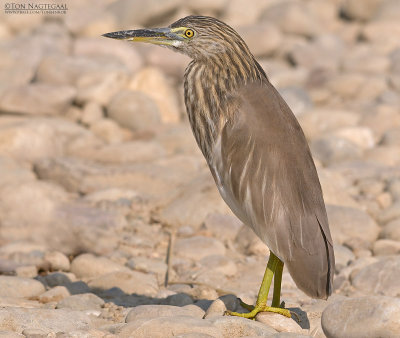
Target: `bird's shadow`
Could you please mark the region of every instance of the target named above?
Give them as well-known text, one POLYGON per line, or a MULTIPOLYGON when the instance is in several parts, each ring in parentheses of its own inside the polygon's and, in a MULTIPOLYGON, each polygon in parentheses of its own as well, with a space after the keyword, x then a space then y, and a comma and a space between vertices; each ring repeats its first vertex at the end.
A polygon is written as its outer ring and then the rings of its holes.
MULTIPOLYGON (((71 295, 75 295, 87 293, 91 293, 96 295, 102 299, 107 303, 112 303, 118 306, 129 308, 136 307, 142 305, 170 305, 182 307, 191 304, 196 306, 205 311, 206 311, 214 300, 204 299, 197 299, 194 303, 191 301, 184 301, 193 298, 190 294, 183 292, 162 298, 153 297, 151 296, 133 293, 134 294, 128 294, 118 287, 114 287, 109 289, 91 288, 87 286, 87 284, 82 281, 72 281, 63 273, 54 272, 51 277, 57 279, 58 283, 57 284, 65 287, 71 295)), ((292 312, 292 319, 303 329, 310 330, 310 324, 307 313, 298 307, 293 308, 286 308, 292 312)), ((47 283, 45 278, 38 276, 37 280, 41 282, 47 287, 55 286, 47 283)), ((223 297, 219 298, 224 302, 227 308, 229 308, 228 301, 223 297)), ((243 308, 235 311, 242 312, 248 312, 243 308)))

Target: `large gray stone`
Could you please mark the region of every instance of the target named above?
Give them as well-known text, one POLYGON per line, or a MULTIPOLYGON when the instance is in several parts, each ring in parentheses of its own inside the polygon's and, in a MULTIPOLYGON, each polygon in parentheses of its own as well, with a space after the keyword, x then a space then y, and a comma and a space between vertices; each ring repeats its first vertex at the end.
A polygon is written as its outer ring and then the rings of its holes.
POLYGON ((343 244, 346 240, 357 239, 370 243, 374 242, 377 238, 380 230, 379 227, 373 219, 366 213, 358 209, 340 206, 331 205, 327 205, 327 210, 331 233, 335 244, 343 244))
POLYGON ((400 318, 398 315, 400 311, 400 299, 381 296, 370 296, 366 297, 348 298, 334 303, 328 306, 324 311, 322 315, 322 327, 324 332, 328 338, 357 337, 373 338, 378 337, 387 338, 392 337, 396 337, 400 335, 400 318))
POLYGON ((398 282, 400 279, 400 256, 390 256, 388 257, 383 257, 376 262, 366 266, 351 275, 351 284, 357 289, 367 295, 376 294, 382 294, 386 296, 399 297, 400 295, 400 285, 398 282))

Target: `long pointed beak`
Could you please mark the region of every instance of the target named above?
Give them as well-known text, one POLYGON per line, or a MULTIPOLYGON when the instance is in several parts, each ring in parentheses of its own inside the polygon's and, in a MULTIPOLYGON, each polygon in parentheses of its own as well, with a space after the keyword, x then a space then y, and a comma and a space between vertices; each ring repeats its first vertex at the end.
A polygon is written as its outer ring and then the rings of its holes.
POLYGON ((178 42, 183 40, 183 37, 173 32, 172 32, 170 28, 157 28, 155 29, 146 29, 132 30, 120 31, 103 34, 103 36, 110 38, 138 42, 143 42, 164 45, 174 45, 178 42))

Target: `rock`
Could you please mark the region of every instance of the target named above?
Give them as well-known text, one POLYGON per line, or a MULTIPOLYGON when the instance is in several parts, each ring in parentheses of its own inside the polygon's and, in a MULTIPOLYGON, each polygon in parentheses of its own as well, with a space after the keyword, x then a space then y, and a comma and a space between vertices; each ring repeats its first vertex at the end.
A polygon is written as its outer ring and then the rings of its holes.
POLYGON ((378 75, 384 73, 388 71, 390 67, 390 59, 383 55, 379 55, 375 53, 373 48, 365 47, 364 46, 351 51, 351 54, 346 55, 342 66, 345 72, 354 72, 373 75, 374 74, 378 75))
POLYGON ((239 27, 238 32, 247 44, 252 52, 256 57, 269 56, 273 54, 279 47, 282 40, 282 35, 278 28, 274 25, 268 22, 263 22, 255 24, 239 27), (268 36, 268 39, 259 39, 260 35, 264 36, 268 36))
POLYGON ((137 320, 158 318, 159 317, 171 317, 180 316, 199 317, 193 314, 195 313, 185 307, 174 306, 168 305, 141 305, 136 307, 129 311, 129 312, 125 319, 126 323, 132 322, 137 320))
POLYGON ((398 2, 394 0, 388 0, 386 1, 382 1, 382 2, 375 13, 373 19, 377 21, 383 21, 385 22, 396 21, 400 14, 400 6, 398 2))
POLYGON ((400 144, 400 129, 399 127, 397 128, 391 129, 387 131, 384 133, 382 138, 380 144, 387 146, 399 146, 400 144))
MULTIPOLYGON (((40 178, 54 181, 65 187, 69 191, 79 192, 87 194, 96 191, 113 188, 123 188, 132 189, 145 196, 150 196, 158 200, 163 198, 172 199, 177 193, 176 188, 177 184, 181 184, 189 179, 193 177, 193 173, 198 171, 197 165, 186 159, 182 162, 172 159, 149 163, 131 164, 127 165, 107 166, 102 165, 75 158, 56 158, 58 159, 45 160, 37 162, 35 168, 40 178), (170 170, 175 165, 179 170, 170 170)), ((202 212, 212 212, 209 210, 202 210, 202 212)))
POLYGON ((191 238, 177 239, 174 250, 176 255, 183 257, 188 258, 195 260, 199 260, 205 257, 213 255, 224 255, 226 251, 225 246, 219 241, 213 238, 206 237, 202 236, 196 236, 191 238))
POLYGON ((77 88, 76 101, 81 104, 92 101, 105 106, 109 103, 112 97, 126 86, 128 80, 128 76, 125 71, 121 70, 115 71, 107 71, 101 70, 101 71, 84 74, 79 77, 76 84, 77 88))
POLYGON ((80 154, 80 157, 101 163, 111 164, 115 164, 135 162, 141 163, 151 161, 165 156, 165 151, 159 143, 148 141, 138 141, 126 142, 119 144, 106 145, 102 147, 97 147, 94 149, 89 149, 80 154))
POLYGON ((57 239, 61 241, 60 236, 63 239, 58 248, 67 254, 71 254, 75 255, 79 252, 85 251, 89 251, 95 254, 107 254, 114 251, 120 239, 117 234, 122 232, 127 223, 126 217, 115 210, 109 210, 98 208, 90 207, 78 202, 60 205, 56 210, 53 221, 54 227, 58 232, 58 236, 53 236, 54 247, 57 239))
POLYGON ((356 208, 360 209, 360 206, 350 194, 352 183, 347 180, 341 173, 324 168, 317 168, 319 178, 323 193, 325 203, 328 204, 343 206, 356 208))
POLYGON ((133 49, 129 44, 120 43, 120 41, 114 41, 111 39, 104 39, 83 37, 78 37, 73 44, 73 54, 79 57, 86 57, 92 60, 102 55, 108 56, 111 59, 117 60, 125 66, 130 72, 134 73, 140 70, 143 65, 143 61, 141 56, 134 47, 133 49))
POLYGON ((0 276, 0 296, 5 297, 3 296, 12 297, 21 297, 26 298, 33 297, 37 296, 41 294, 45 291, 43 284, 38 281, 34 279, 26 278, 22 277, 6 276, 0 276))
POLYGON ((151 273, 156 274, 159 285, 165 280, 165 275, 167 271, 167 264, 163 261, 159 259, 150 258, 146 257, 133 257, 125 264, 131 269, 146 273, 151 273))
POLYGON ((245 255, 267 256, 270 252, 269 249, 253 231, 251 228, 243 224, 235 239, 235 246, 239 251, 245 255))
POLYGON ((311 99, 306 91, 299 87, 291 86, 290 87, 286 87, 279 90, 280 93, 295 115, 297 116, 307 111, 312 107, 312 103, 311 99))
POLYGON ((322 328, 327 337, 342 337, 346 336, 350 337, 394 337, 400 335, 400 320, 397 315, 400 310, 400 299, 378 296, 369 296, 367 297, 348 298, 334 303, 328 306, 324 311, 322 317, 322 328))
POLYGON ((83 109, 82 114, 80 117, 80 121, 84 124, 89 126, 102 119, 103 117, 103 112, 102 108, 99 103, 93 102, 91 101, 86 103, 83 109))
POLYGON ((59 309, 65 309, 65 308, 73 310, 82 311, 88 310, 99 309, 104 305, 104 300, 95 295, 91 293, 84 294, 74 295, 66 297, 57 303, 56 308, 59 309))
POLYGON ((364 155, 366 160, 380 164, 384 166, 396 166, 400 164, 399 160, 396 156, 398 152, 398 147, 396 146, 378 146, 378 147, 368 150, 364 155))
POLYGON ((353 208, 331 205, 327 205, 327 212, 332 236, 334 243, 341 244, 350 238, 359 239, 368 243, 372 243, 377 239, 379 232, 379 227, 371 217, 366 213, 360 210, 353 208))
POLYGON ((373 45, 375 49, 387 54, 395 50, 400 47, 399 41, 395 36, 399 34, 400 30, 400 25, 398 21, 394 20, 390 21, 381 20, 377 21, 372 21, 368 23, 362 28, 361 32, 360 37, 364 39, 373 45))
POLYGON ((11 331, 1 330, 0 333, 0 337, 11 338, 22 338, 27 337, 23 334, 20 334, 16 332, 11 331))
POLYGON ((231 259, 225 256, 219 255, 210 255, 205 257, 200 260, 200 264, 207 270, 211 270, 214 272, 218 273, 218 272, 226 276, 232 276, 236 275, 237 271, 237 268, 235 262, 231 259))
POLYGON ((76 277, 73 273, 59 272, 51 272, 43 277, 44 282, 50 287, 65 285, 69 283, 74 282, 76 281, 76 277))
POLYGON ((339 138, 345 139, 351 142, 363 150, 372 148, 375 146, 375 142, 374 135, 371 129, 366 127, 349 127, 345 128, 342 128, 335 131, 332 134, 339 138))
POLYGON ((118 61, 113 58, 99 58, 80 56, 54 55, 48 55, 43 58, 38 68, 36 77, 38 81, 50 84, 67 85, 76 86, 79 80, 83 75, 90 74, 98 74, 102 72, 108 72, 113 73, 118 72, 122 73, 125 69, 118 61))
POLYGON ((90 130, 97 136, 106 142, 110 144, 118 144, 122 142, 124 138, 124 133, 122 128, 114 121, 110 119, 104 118, 95 122, 90 126, 90 130))
POLYGON ((337 35, 324 34, 320 34, 311 42, 294 46, 288 52, 289 60, 298 67, 302 66, 308 69, 322 71, 322 70, 329 71, 336 71, 338 67, 345 50, 344 42, 337 35))
POLYGON ((189 0, 186 5, 192 12, 199 13, 208 13, 213 14, 219 13, 225 10, 227 4, 227 0, 216 0, 218 1, 211 0, 207 0, 200 2, 199 2, 195 0, 189 0))
POLYGON ((177 0, 169 0, 165 1, 157 0, 151 0, 145 4, 142 2, 137 0, 133 1, 119 0, 108 5, 107 11, 115 15, 118 19, 119 26, 128 26, 133 24, 138 25, 155 25, 160 18, 167 19, 168 15, 176 10, 181 3, 177 0))
MULTIPOLYGON (((400 200, 397 200, 389 207, 381 211, 381 212, 378 216, 378 221, 383 224, 385 224, 400 219, 400 200)), ((393 230, 395 226, 391 225, 388 229, 390 232, 394 234, 394 233, 398 234, 398 232, 393 230)), ((393 239, 397 240, 397 236, 399 235, 392 235, 395 237, 391 239, 393 239)))
POLYGON ((70 296, 70 292, 68 290, 65 286, 55 286, 55 287, 39 295, 38 300, 42 303, 58 302, 65 298, 70 296))
POLYGON ((234 295, 224 295, 213 301, 209 307, 208 308, 204 316, 205 319, 208 319, 214 317, 224 316, 225 312, 229 310, 230 311, 237 311, 237 310, 239 306, 239 299, 234 295))
POLYGON ((176 294, 168 296, 168 297, 161 301, 161 303, 165 305, 178 306, 185 306, 193 304, 193 298, 188 295, 185 293, 181 292, 176 294))
POLYGON ((35 115, 58 115, 63 112, 76 96, 76 91, 72 86, 62 85, 58 86, 39 83, 34 83, 23 86, 11 88, 4 93, 0 100, 0 110, 11 113, 35 115))
POLYGON ((318 108, 304 113, 297 117, 301 125, 304 132, 308 139, 314 139, 318 136, 322 136, 331 131, 344 127, 352 127, 357 125, 360 118, 358 114, 348 111, 344 110, 322 109, 318 108))
POLYGON ((91 280, 88 284, 93 289, 101 290, 105 290, 113 288, 118 288, 127 294, 131 294, 135 293, 140 295, 144 295, 153 296, 158 292, 158 285, 157 280, 155 276, 135 271, 116 271, 101 275, 91 280))
POLYGON ((293 34, 309 37, 316 35, 316 32, 319 32, 321 27, 313 14, 308 9, 304 3, 292 1, 278 3, 270 6, 265 10, 263 12, 260 17, 261 21, 271 22, 277 25, 284 33, 293 34))
POLYGON ((371 19, 384 1, 382 0, 367 0, 362 4, 356 0, 348 0, 344 1, 341 7, 341 11, 344 16, 350 19, 362 21, 367 21, 371 19))
POLYGON ((90 317, 82 312, 77 311, 45 309, 26 308, 16 307, 0 308, 0 330, 9 329, 11 324, 13 330, 21 332, 27 329, 31 330, 36 329, 42 330, 48 334, 55 334, 58 332, 68 332, 79 329, 87 330, 92 326, 90 317))
POLYGON ((63 271, 69 271, 70 269, 70 262, 67 256, 62 253, 63 252, 55 251, 50 251, 45 253, 44 260, 47 261, 50 265, 50 269, 54 271, 60 270, 63 271))
POLYGON ((335 163, 361 157, 362 153, 361 149, 347 139, 331 135, 327 135, 316 139, 312 141, 310 146, 313 155, 325 165, 329 165, 335 163))
POLYGON ((37 276, 38 275, 38 271, 37 267, 32 265, 33 266, 30 265, 26 266, 21 266, 16 268, 15 270, 16 276, 20 277, 33 278, 37 276))
POLYGON ((2 174, 0 177, 0 190, 2 185, 6 184, 15 183, 23 184, 26 182, 32 181, 35 179, 35 175, 29 166, 24 165, 13 159, 9 157, 0 155, 0 171, 2 174))
MULTIPOLYGON (((172 85, 165 76, 159 69, 152 67, 147 67, 138 72, 132 80, 129 87, 134 91, 139 91, 147 95, 157 104, 160 113, 161 121, 165 123, 177 123, 180 119, 180 109, 177 96, 177 92, 173 89, 172 85)), ((142 117, 142 114, 138 115, 142 117)))
POLYGON ((351 275, 351 282, 354 287, 364 293, 369 295, 374 293, 387 296, 396 297, 400 297, 400 286, 398 282, 400 275, 400 257, 395 256, 383 257, 375 263, 370 264, 351 275))
POLYGON ((107 115, 123 127, 131 129, 132 131, 149 130, 157 127, 161 120, 160 112, 155 102, 145 93, 137 91, 123 90, 114 96, 107 107, 107 115))
POLYGON ((261 11, 270 6, 270 4, 264 1, 260 0, 254 0, 252 6, 247 6, 243 1, 237 0, 232 0, 229 2, 229 6, 226 6, 225 11, 226 22, 229 22, 233 27, 237 26, 254 24, 258 19, 261 11))
POLYGON ((233 337, 241 335, 244 336, 268 336, 277 332, 274 329, 268 326, 258 322, 239 317, 229 316, 225 316, 221 317, 214 317, 206 320, 212 322, 214 326, 218 328, 222 333, 222 337, 233 337))
POLYGON ((207 216, 212 213, 218 212, 222 214, 231 214, 230 210, 219 194, 211 175, 208 173, 201 173, 190 182, 184 186, 180 192, 178 197, 174 199, 159 211, 156 216, 161 222, 174 227, 187 226, 191 226, 196 229, 202 224, 207 216))
POLYGON ((396 255, 400 254, 400 241, 398 241, 387 239, 381 239, 376 241, 373 245, 373 253, 375 256, 386 255, 396 255))
POLYGON ((55 234, 48 227, 48 223, 52 220, 53 214, 58 204, 66 201, 68 197, 65 191, 60 187, 53 184, 41 181, 34 181, 24 184, 11 184, 4 186, 0 190, 0 198, 2 202, 0 206, 0 213, 2 221, 2 226, 0 229, 0 237, 12 241, 18 241, 29 240, 30 242, 43 243, 43 239, 55 234), (33 226, 36 231, 31 231, 33 226))
POLYGON ((384 226, 379 235, 380 238, 393 240, 396 241, 400 241, 400 218, 391 221, 384 226))
POLYGON ((262 312, 257 314, 256 321, 265 324, 279 332, 283 332, 302 333, 302 329, 300 325, 296 322, 294 318, 289 318, 276 313, 268 312, 262 312))
POLYGON ((47 158, 59 156, 64 152, 65 147, 81 137, 87 137, 89 132, 84 128, 66 120, 57 118, 38 118, 20 118, 7 120, 1 118, 0 128, 2 136, 0 139, 0 154, 4 154, 11 157, 25 161, 36 161, 43 158, 47 158))
POLYGON ((196 333, 207 334, 213 337, 221 337, 221 331, 217 328, 213 326, 208 322, 204 320, 187 316, 174 316, 172 317, 160 317, 148 319, 139 319, 128 323, 128 324, 117 330, 116 334, 120 337, 135 337, 142 338, 149 337, 160 338, 177 335, 196 332, 196 333))
POLYGON ((97 256, 88 253, 86 254, 82 254, 78 256, 72 261, 71 266, 71 272, 75 274, 79 278, 97 277, 103 275, 114 272, 119 271, 129 272, 129 269, 121 265, 116 263, 105 257, 97 256))
POLYGON ((355 257, 352 251, 346 247, 342 245, 334 245, 335 259, 335 270, 338 272, 349 265, 355 258, 355 257))
POLYGON ((203 227, 208 231, 214 236, 219 239, 225 241, 234 240, 238 232, 241 228, 243 224, 238 218, 232 215, 229 215, 217 213, 212 213, 207 216, 204 221, 203 227))
POLYGON ((394 109, 388 106, 379 106, 372 109, 368 110, 364 113, 360 122, 361 125, 369 127, 373 131, 377 138, 379 138, 388 130, 393 128, 400 127, 400 118, 394 109), (388 120, 386 119, 390 119, 390 123, 388 120))

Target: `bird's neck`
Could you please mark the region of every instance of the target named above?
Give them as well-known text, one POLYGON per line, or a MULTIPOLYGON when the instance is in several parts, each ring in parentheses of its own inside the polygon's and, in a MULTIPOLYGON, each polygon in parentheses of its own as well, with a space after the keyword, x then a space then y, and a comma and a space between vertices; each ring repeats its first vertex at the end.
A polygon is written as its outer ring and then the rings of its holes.
POLYGON ((232 103, 232 99, 236 90, 247 83, 255 81, 262 81, 266 80, 266 75, 260 66, 251 54, 246 56, 230 55, 223 54, 207 60, 193 60, 186 69, 184 86, 185 94, 185 103, 190 123, 196 140, 204 156, 209 160, 211 155, 210 152, 223 126, 229 118, 230 111, 229 107, 232 103))

